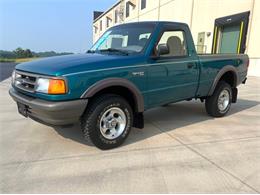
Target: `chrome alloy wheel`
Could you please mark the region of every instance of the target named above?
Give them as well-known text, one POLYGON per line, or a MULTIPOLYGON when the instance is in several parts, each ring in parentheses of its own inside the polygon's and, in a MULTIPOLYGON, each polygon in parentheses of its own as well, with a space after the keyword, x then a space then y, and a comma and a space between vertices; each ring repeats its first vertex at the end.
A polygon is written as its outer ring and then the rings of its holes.
POLYGON ((225 111, 229 105, 230 101, 230 94, 228 90, 224 89, 220 94, 218 98, 218 109, 221 111, 225 111))
POLYGON ((111 107, 113 108, 108 109, 102 116, 100 120, 100 129, 101 133, 105 138, 110 140, 114 139, 118 137, 124 132, 126 125, 127 122, 125 113, 120 108, 116 107, 111 107))

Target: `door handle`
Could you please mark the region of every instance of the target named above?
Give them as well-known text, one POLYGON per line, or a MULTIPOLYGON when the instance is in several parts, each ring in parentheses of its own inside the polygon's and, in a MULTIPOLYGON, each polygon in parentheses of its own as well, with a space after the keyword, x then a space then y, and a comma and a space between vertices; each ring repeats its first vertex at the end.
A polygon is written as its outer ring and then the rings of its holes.
POLYGON ((194 67, 194 64, 192 63, 188 63, 187 66, 188 69, 190 69, 194 67))

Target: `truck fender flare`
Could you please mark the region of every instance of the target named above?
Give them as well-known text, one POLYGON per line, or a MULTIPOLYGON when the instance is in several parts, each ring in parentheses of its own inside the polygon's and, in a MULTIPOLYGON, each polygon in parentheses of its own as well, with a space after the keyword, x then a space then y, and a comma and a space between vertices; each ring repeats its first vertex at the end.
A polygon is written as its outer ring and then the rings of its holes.
POLYGON ((228 72, 232 72, 234 76, 234 86, 230 86, 234 88, 235 87, 238 85, 239 81, 238 79, 239 79, 238 73, 235 67, 231 65, 228 65, 226 66, 221 69, 220 69, 215 78, 211 87, 208 95, 211 96, 213 94, 216 87, 221 78, 224 74, 228 72))
POLYGON ((93 85, 88 88, 81 96, 81 98, 90 98, 96 94, 98 92, 106 88, 111 87, 124 87, 128 89, 133 95, 135 100, 137 112, 144 112, 144 101, 143 96, 138 88, 130 81, 126 79, 120 78, 109 78, 97 82, 93 85))

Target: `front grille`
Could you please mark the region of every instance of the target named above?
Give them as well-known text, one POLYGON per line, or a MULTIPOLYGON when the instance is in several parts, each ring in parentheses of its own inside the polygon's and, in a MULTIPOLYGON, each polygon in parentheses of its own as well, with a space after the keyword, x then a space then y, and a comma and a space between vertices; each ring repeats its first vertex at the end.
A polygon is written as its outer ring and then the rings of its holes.
POLYGON ((29 92, 35 92, 37 77, 36 75, 24 72, 18 71, 16 71, 15 74, 14 82, 14 86, 22 90, 29 92))

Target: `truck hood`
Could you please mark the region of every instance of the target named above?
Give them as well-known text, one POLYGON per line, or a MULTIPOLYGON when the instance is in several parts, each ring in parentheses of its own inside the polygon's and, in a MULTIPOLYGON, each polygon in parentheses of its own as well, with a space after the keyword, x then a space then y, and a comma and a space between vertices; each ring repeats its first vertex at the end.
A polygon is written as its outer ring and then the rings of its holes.
POLYGON ((60 76, 65 75, 71 73, 78 73, 76 72, 95 70, 107 68, 115 67, 119 66, 123 59, 128 58, 126 61, 130 62, 133 57, 129 56, 114 55, 100 54, 73 54, 75 55, 70 55, 46 58, 29 62, 18 64, 16 67, 17 70, 40 74, 54 76, 60 76))

